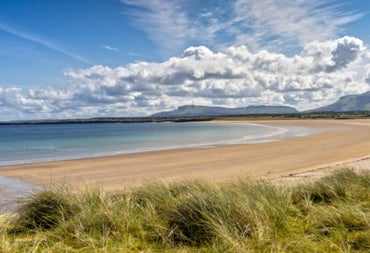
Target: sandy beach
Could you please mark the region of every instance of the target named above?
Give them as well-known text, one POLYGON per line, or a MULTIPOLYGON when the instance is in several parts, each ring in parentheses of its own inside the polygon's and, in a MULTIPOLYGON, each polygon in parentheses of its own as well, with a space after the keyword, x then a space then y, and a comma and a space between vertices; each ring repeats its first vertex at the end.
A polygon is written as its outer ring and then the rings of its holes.
POLYGON ((291 120, 257 121, 242 121, 248 123, 278 126, 286 125, 311 127, 325 130, 309 136, 291 138, 272 142, 253 144, 245 144, 202 148, 180 149, 91 158, 5 166, 0 166, 0 176, 19 179, 25 182, 38 185, 70 185, 80 188, 97 186, 107 190, 122 190, 148 182, 160 180, 180 180, 197 178, 217 181, 245 177, 276 179, 286 178, 303 173, 350 164, 360 163, 364 168, 370 168, 370 119, 364 120, 291 120))

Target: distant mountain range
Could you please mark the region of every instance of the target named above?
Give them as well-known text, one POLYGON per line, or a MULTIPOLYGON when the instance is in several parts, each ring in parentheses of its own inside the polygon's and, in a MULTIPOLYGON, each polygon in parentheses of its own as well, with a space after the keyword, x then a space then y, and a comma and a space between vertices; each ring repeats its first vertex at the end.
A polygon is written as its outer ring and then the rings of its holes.
POLYGON ((179 107, 173 111, 162 112, 151 115, 151 117, 183 117, 206 116, 214 116, 231 115, 254 114, 286 114, 295 113, 299 112, 295 108, 286 106, 251 106, 243 108, 236 108, 214 107, 205 106, 189 105, 179 107))
POLYGON ((350 95, 342 97, 336 102, 330 105, 308 111, 299 112, 295 108, 287 106, 250 106, 242 108, 235 108, 215 107, 191 105, 180 106, 177 110, 161 112, 151 115, 151 117, 183 117, 206 116, 238 115, 249 114, 286 114, 303 113, 336 112, 363 111, 370 111, 370 91, 365 93, 356 95, 350 95))

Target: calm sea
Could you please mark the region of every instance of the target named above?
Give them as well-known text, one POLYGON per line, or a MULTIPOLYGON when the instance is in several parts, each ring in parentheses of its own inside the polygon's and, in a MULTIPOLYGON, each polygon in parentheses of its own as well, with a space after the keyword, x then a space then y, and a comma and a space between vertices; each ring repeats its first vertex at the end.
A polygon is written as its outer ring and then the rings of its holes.
POLYGON ((108 123, 86 124, 56 124, 34 125, 0 125, 0 165, 35 162, 99 156, 168 149, 207 146, 240 143, 249 143, 279 139, 289 129, 241 123, 193 123, 108 123))

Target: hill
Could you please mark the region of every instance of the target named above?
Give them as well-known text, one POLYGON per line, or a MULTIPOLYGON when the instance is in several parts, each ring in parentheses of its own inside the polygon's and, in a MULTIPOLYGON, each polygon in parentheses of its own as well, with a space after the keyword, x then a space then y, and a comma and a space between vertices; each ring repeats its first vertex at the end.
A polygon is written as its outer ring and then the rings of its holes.
POLYGON ((309 111, 307 112, 344 112, 365 111, 370 111, 370 91, 361 94, 344 96, 339 99, 338 101, 332 104, 319 108, 309 111))
POLYGON ((186 106, 181 106, 177 109, 172 111, 161 112, 151 115, 151 117, 183 117, 206 116, 216 116, 231 115, 254 114, 289 114, 299 112, 295 108, 286 106, 250 106, 243 108, 236 108, 214 107, 205 106, 189 105, 184 105, 186 106))
MULTIPOLYGON (((290 114, 301 113, 294 108, 287 106, 251 106, 240 108, 212 107, 214 106, 183 105, 179 107, 175 110, 156 113, 150 116, 155 118, 176 117, 186 117, 209 116, 243 115, 264 114, 290 114)), ((370 91, 360 94, 343 96, 335 103, 315 109, 301 112, 302 113, 310 113, 333 112, 357 112, 370 111, 370 91)))

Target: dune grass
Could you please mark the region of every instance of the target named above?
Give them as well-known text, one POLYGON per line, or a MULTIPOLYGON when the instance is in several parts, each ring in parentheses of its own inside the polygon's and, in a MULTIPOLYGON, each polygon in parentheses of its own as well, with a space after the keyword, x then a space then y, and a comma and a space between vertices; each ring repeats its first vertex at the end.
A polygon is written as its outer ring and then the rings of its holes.
POLYGON ((74 194, 65 189, 54 189, 41 191, 29 197, 15 215, 0 218, 0 252, 370 252, 370 173, 356 173, 349 169, 343 169, 316 182, 292 187, 275 185, 266 181, 239 180, 227 183, 212 183, 204 181, 191 181, 171 183, 153 183, 128 192, 111 194, 98 190, 87 190, 82 193, 74 194))

